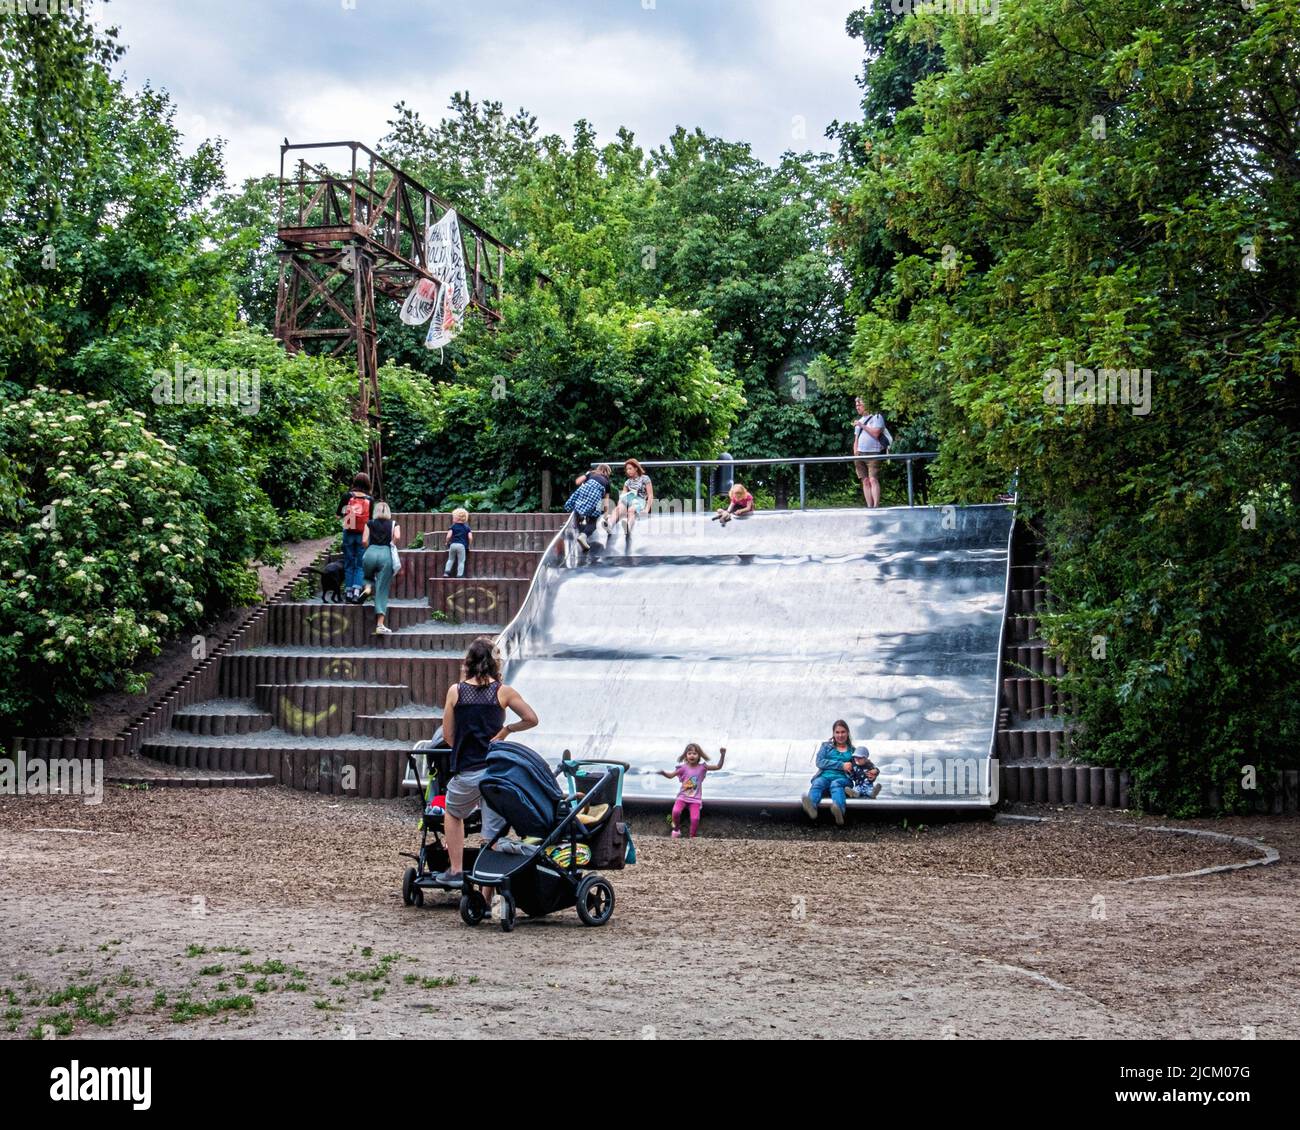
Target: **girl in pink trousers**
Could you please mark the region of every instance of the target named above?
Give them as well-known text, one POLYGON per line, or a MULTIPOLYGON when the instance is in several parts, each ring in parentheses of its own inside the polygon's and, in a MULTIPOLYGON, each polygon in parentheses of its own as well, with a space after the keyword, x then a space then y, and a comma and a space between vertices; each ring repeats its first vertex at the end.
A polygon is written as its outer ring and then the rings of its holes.
POLYGON ((708 764, 701 748, 696 742, 688 743, 679 759, 677 767, 671 771, 660 771, 660 775, 670 779, 676 778, 682 783, 672 810, 672 838, 680 838, 680 820, 684 809, 689 812, 691 839, 697 836, 702 803, 702 785, 707 772, 721 770, 725 761, 725 748, 720 748, 720 756, 717 765, 708 764))

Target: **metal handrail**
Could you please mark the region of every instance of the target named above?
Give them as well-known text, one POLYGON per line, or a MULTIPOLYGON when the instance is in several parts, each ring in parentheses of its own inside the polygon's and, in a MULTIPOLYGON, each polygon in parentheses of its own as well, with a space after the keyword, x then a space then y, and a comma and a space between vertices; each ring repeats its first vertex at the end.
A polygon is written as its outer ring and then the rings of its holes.
MULTIPOLYGON (((693 467, 695 471, 695 510, 699 512, 702 495, 702 467, 716 467, 794 465, 799 466, 799 480, 800 510, 806 509, 806 467, 810 464, 842 463, 862 461, 903 461, 907 463, 908 485, 908 506, 914 506, 914 463, 919 460, 931 460, 938 457, 937 451, 893 454, 867 453, 838 456, 664 460, 637 460, 643 468, 693 467)), ((589 464, 593 469, 603 463, 613 467, 623 461, 615 459, 605 459, 589 464)))

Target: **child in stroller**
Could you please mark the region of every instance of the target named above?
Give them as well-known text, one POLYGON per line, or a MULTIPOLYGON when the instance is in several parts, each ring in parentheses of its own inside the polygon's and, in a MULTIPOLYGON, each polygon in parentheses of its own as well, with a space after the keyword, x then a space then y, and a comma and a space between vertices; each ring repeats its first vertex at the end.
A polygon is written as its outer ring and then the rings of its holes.
POLYGON ((620 762, 571 760, 568 749, 554 773, 538 753, 516 742, 502 741, 489 746, 486 771, 478 786, 484 803, 500 814, 525 841, 495 841, 479 850, 472 863, 465 859, 465 889, 459 911, 466 925, 478 925, 488 912, 484 890, 498 894, 493 913, 504 931, 513 930, 518 909, 534 918, 573 906, 584 924, 598 927, 608 922, 614 910, 614 889, 598 871, 619 869, 636 859, 622 811, 622 785, 627 766, 620 762), (567 794, 555 781, 562 773, 568 782, 567 794))

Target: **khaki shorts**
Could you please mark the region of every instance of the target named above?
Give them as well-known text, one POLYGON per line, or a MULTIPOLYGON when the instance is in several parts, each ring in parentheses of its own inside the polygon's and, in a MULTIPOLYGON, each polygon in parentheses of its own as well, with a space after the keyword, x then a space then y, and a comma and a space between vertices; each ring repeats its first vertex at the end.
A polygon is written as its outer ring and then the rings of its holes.
POLYGON ((862 479, 870 477, 877 477, 877 472, 872 469, 878 467, 878 461, 859 460, 855 460, 854 465, 857 478, 862 479))

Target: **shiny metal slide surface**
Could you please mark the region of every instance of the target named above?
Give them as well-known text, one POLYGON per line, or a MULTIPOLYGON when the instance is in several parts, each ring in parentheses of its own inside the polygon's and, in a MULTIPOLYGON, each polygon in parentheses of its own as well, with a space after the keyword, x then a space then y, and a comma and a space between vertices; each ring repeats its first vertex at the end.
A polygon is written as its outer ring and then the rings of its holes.
POLYGON ((542 723, 524 739, 552 762, 567 748, 578 758, 613 758, 631 763, 625 797, 669 801, 678 787, 655 771, 673 768, 687 741, 699 742, 712 762, 720 745, 728 750, 725 769, 708 775, 702 792, 707 803, 796 804, 813 774, 813 755, 840 717, 881 770, 882 789, 876 798, 852 805, 985 807, 996 800, 996 773, 989 770, 1013 513, 1005 505, 757 513, 723 527, 702 514, 660 514, 636 524, 629 543, 621 529, 585 554, 567 529, 545 559, 524 607, 502 637, 509 680, 536 709, 542 723))

